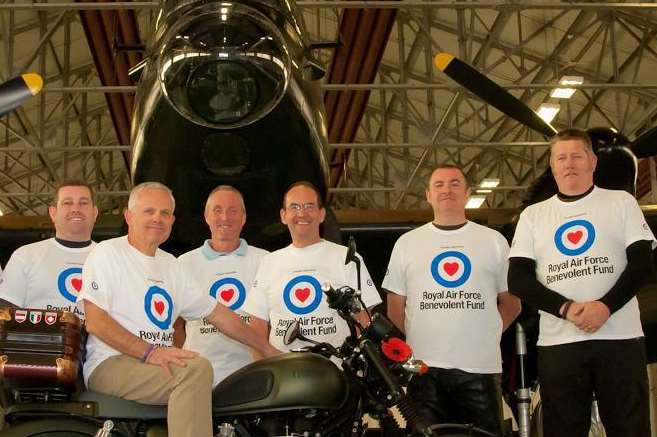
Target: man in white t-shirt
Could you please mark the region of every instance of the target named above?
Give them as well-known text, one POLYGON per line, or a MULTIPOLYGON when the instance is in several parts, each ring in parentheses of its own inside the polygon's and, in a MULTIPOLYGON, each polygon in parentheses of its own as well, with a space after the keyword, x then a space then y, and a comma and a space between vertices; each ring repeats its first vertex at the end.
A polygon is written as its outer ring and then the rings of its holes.
POLYGON ((94 203, 92 189, 87 183, 77 180, 65 180, 56 188, 53 205, 47 208, 55 229, 55 237, 20 247, 11 256, 4 270, 0 284, 0 305, 42 309, 47 311, 64 310, 72 312, 83 318, 83 311, 75 303, 82 284, 82 267, 89 253, 95 245, 91 240, 91 234, 98 212, 94 203))
MULTIPOLYGON (((211 231, 211 239, 205 241, 202 246, 182 255, 179 259, 187 273, 196 278, 201 286, 198 292, 211 296, 217 302, 238 313, 248 323, 248 316, 241 311, 261 260, 269 252, 250 245, 239 236, 246 221, 246 211, 243 198, 240 192, 232 186, 220 185, 210 193, 205 206, 204 218, 211 231)), ((211 362, 214 372, 214 386, 224 378, 252 361, 251 352, 246 346, 227 337, 221 333, 205 319, 191 321, 186 323, 184 348, 198 352, 211 362)))
MULTIPOLYGON (((288 346, 284 345, 283 336, 288 326, 295 320, 299 321, 302 334, 310 339, 339 346, 349 333, 347 325, 335 310, 329 308, 320 286, 325 282, 336 288, 347 285, 356 288, 357 284, 356 268, 353 263, 345 264, 348 248, 320 238, 319 227, 326 216, 319 190, 306 181, 293 184, 285 194, 281 211, 281 220, 288 227, 293 244, 264 256, 243 309, 250 316, 250 323, 264 339, 268 337, 272 345, 281 350, 289 350, 304 345, 298 340, 288 346)), ((363 262, 362 264, 362 299, 369 308, 381 302, 379 295, 363 262)), ((357 317, 364 326, 368 323, 366 314, 362 311, 357 317)))
POLYGON ((608 437, 650 437, 649 404, 645 350, 636 292, 652 269, 652 251, 656 242, 635 199, 625 191, 605 190, 594 186, 593 175, 597 161, 587 133, 574 129, 568 129, 557 134, 551 141, 550 165, 559 190, 557 195, 527 208, 521 214, 510 253, 509 290, 540 311, 538 373, 541 384, 544 424, 543 435, 547 437, 588 437, 590 424, 592 397, 595 392, 601 418, 608 437))
POLYGON ((428 423, 470 423, 501 436, 502 410, 500 376, 501 370, 500 335, 520 313, 520 301, 508 292, 506 283, 508 244, 499 232, 466 220, 465 209, 470 190, 464 174, 458 167, 440 166, 433 171, 428 182, 426 197, 434 212, 434 220, 401 236, 394 246, 383 286, 387 290, 388 316, 403 331, 416 357, 429 364, 429 371, 424 375, 414 377, 408 386, 409 393, 418 404, 418 411, 428 423))
POLYGON ((132 189, 125 215, 129 235, 101 242, 90 254, 83 268, 83 286, 77 301, 84 302, 87 329, 90 335, 87 344, 87 358, 84 364, 84 377, 89 389, 147 404, 168 404, 168 434, 177 437, 210 437, 212 433, 211 405, 212 369, 208 361, 195 352, 172 347, 173 322, 179 316, 187 320, 204 318, 228 336, 259 350, 266 356, 277 352, 230 310, 199 290, 197 282, 183 270, 180 263, 171 255, 158 248, 169 237, 174 218, 175 201, 171 192, 166 186, 155 182, 145 182, 132 189))

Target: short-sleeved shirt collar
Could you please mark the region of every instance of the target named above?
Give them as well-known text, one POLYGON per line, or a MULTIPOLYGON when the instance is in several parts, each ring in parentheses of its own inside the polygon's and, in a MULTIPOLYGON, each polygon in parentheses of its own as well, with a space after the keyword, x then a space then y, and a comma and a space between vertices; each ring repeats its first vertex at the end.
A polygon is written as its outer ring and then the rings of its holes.
POLYGON ((201 249, 202 253, 208 260, 212 260, 220 257, 234 254, 238 256, 246 256, 248 248, 248 245, 245 239, 240 239, 240 243, 238 247, 234 250, 230 252, 219 252, 214 250, 210 244, 211 240, 207 239, 204 243, 201 249))

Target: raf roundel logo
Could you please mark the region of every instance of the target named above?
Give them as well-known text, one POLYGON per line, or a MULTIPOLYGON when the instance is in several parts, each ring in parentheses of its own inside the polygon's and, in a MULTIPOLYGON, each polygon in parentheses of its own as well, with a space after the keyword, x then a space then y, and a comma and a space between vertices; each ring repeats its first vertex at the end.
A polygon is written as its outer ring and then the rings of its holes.
POLYGON ((212 284, 209 290, 209 295, 233 311, 238 310, 244 303, 246 296, 246 289, 242 282, 236 278, 226 277, 218 280, 212 284))
POLYGON ((471 273, 472 267, 469 258, 463 253, 456 251, 447 251, 436 256, 431 263, 431 273, 435 281, 442 286, 450 288, 458 287, 467 281, 471 273))
POLYGON ((58 277, 58 290, 62 296, 72 303, 75 303, 78 295, 82 287, 82 269, 78 267, 73 267, 63 270, 58 277))
POLYGON ((295 314, 302 315, 310 313, 316 309, 320 304, 322 300, 322 292, 320 283, 317 279, 309 275, 301 275, 294 278, 288 282, 284 289, 283 294, 284 303, 289 310, 295 314))
POLYGON ((144 306, 145 314, 152 323, 159 328, 165 330, 170 328, 173 310, 173 301, 171 297, 165 289, 155 286, 151 286, 148 290, 145 296, 144 306))
POLYGON ((559 227, 555 233, 554 240, 557 249, 563 254, 569 256, 574 256, 582 254, 591 247, 595 240, 595 229, 589 221, 585 220, 574 220, 565 223, 559 227))

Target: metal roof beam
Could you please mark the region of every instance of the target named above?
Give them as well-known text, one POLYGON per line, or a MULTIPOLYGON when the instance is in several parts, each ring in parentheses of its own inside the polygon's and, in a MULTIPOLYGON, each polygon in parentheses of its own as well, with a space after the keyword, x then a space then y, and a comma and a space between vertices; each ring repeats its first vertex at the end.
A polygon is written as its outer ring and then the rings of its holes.
MULTIPOLYGON (((349 9, 374 8, 395 9, 412 7, 423 8, 468 9, 487 9, 500 11, 507 10, 557 10, 567 8, 571 9, 597 11, 610 9, 648 11, 657 10, 657 4, 645 2, 630 2, 626 3, 612 2, 572 2, 550 1, 518 1, 511 2, 503 0, 482 0, 467 2, 452 0, 405 0, 392 3, 386 0, 354 0, 347 2, 340 0, 303 0, 296 2, 298 6, 304 8, 326 8, 349 9)), ((16 3, 0 3, 0 10, 33 10, 48 11, 65 9, 78 10, 106 10, 158 8, 162 5, 156 1, 140 1, 128 2, 124 1, 108 2, 58 2, 40 3, 23 1, 16 3)))

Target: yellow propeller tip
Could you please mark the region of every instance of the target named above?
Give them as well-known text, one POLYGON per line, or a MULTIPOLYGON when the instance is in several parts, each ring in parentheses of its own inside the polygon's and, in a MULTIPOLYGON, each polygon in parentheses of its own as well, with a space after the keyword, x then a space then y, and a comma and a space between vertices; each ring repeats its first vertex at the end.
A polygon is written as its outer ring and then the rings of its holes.
POLYGON ((42 77, 38 74, 34 73, 28 73, 21 75, 21 76, 33 96, 39 93, 43 86, 43 81, 42 77))
POLYGON ((434 62, 436 66, 439 70, 444 71, 452 60, 454 59, 454 55, 447 53, 442 52, 444 53, 438 53, 434 58, 434 62))

